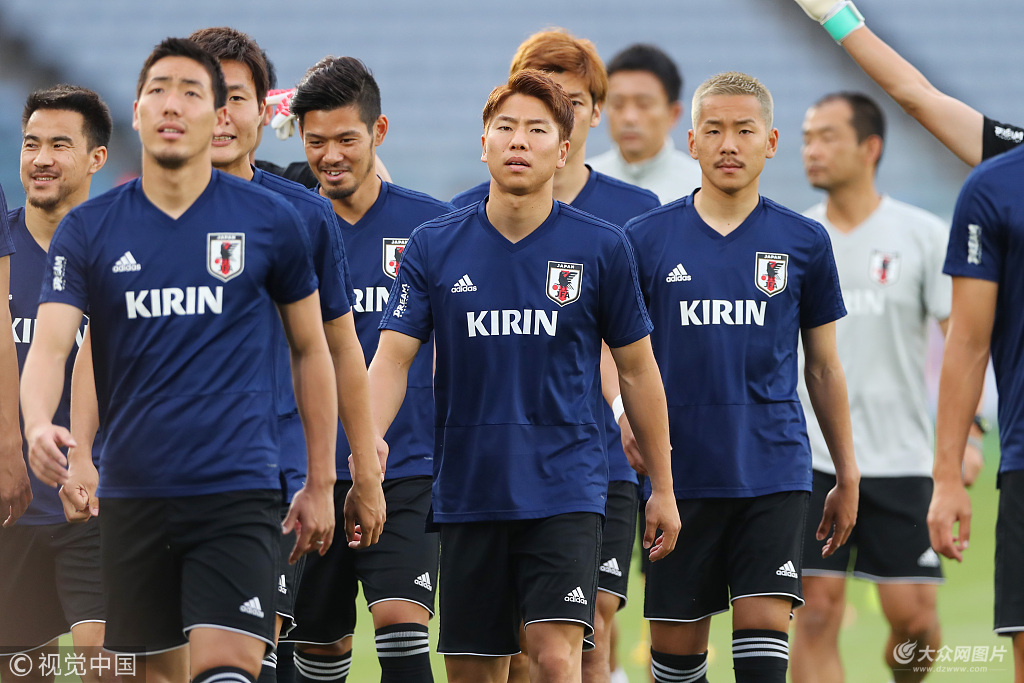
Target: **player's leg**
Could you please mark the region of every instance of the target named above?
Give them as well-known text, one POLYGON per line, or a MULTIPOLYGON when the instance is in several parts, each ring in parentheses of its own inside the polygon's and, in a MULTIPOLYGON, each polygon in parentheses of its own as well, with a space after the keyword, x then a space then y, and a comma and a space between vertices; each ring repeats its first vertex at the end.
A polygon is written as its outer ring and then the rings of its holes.
POLYGON ((732 596, 733 616, 733 663, 737 683, 785 683, 789 657, 789 623, 792 610, 803 603, 800 576, 809 493, 804 491, 788 491, 736 501, 742 507, 729 536, 727 573, 732 596))
MULTIPOLYGON (((295 598, 294 613, 295 627, 281 639, 294 643, 295 683, 341 683, 347 679, 352 657, 352 637, 356 623, 355 601, 359 592, 353 562, 353 553, 338 535, 337 540, 323 556, 313 553, 307 554, 295 598)), ((343 502, 351 485, 351 481, 339 481, 334 488, 336 528, 343 528, 343 502)))
POLYGON ((524 626, 520 624, 520 643, 522 651, 517 654, 511 656, 509 664, 508 683, 530 683, 528 645, 524 626))
POLYGON ((384 489, 388 515, 379 543, 355 552, 355 568, 373 618, 376 648, 382 673, 381 683, 429 683, 433 681, 429 653, 428 623, 433 613, 435 589, 437 581, 439 540, 436 533, 424 533, 424 523, 430 506, 431 476, 417 476, 385 481, 384 489))
POLYGON ((728 499, 677 500, 682 527, 677 543, 677 551, 648 565, 644 609, 645 618, 650 622, 651 644, 651 670, 654 681, 661 682, 677 682, 683 680, 699 683, 706 683, 708 641, 711 616, 729 610, 729 599, 725 539, 731 526, 736 502, 728 499))
POLYGON ((864 503, 862 499, 858 524, 847 544, 841 547, 828 558, 822 558, 821 553, 824 542, 816 540, 815 533, 823 512, 825 499, 828 493, 835 485, 834 475, 813 471, 813 491, 810 497, 804 534, 803 561, 803 590, 805 603, 795 614, 794 629, 791 647, 790 668, 793 683, 814 683, 839 682, 843 680, 843 670, 839 648, 839 634, 846 605, 845 589, 851 549, 859 537, 860 525, 864 518, 864 503))
POLYGON ((609 485, 606 507, 606 516, 602 539, 595 618, 594 649, 583 654, 583 679, 589 683, 609 683, 612 669, 612 635, 617 611, 625 606, 633 544, 635 539, 637 510, 637 491, 635 483, 627 481, 611 481, 609 485))
POLYGON ((996 529, 995 592, 995 630, 998 634, 1012 637, 1015 672, 1015 683, 1024 683, 1024 584, 1020 580, 1020 567, 1024 565, 1024 471, 1000 472, 1000 491, 996 529))
MULTIPOLYGON (((294 564, 289 564, 289 558, 297 537, 297 530, 285 535, 280 535, 277 574, 274 589, 276 601, 275 637, 276 651, 268 653, 264 658, 258 683, 294 683, 295 673, 293 659, 294 646, 290 642, 281 644, 281 637, 288 635, 295 625, 295 602, 299 582, 306 557, 302 557, 294 564)), ((281 510, 281 521, 285 519, 289 508, 285 505, 281 510)))
POLYGON ((1013 646, 1014 666, 1015 675, 1014 683, 1024 683, 1024 632, 1017 632, 1012 639, 1013 646))
POLYGON ((879 583, 878 588, 882 609, 891 629, 884 653, 885 661, 892 671, 893 679, 896 683, 915 683, 927 675, 926 662, 931 662, 927 658, 918 665, 918 652, 937 651, 940 646, 941 632, 936 608, 937 594, 937 584, 879 583), (917 643, 913 667, 896 659, 896 647, 906 643, 917 643))
POLYGON ((510 656, 519 652, 519 625, 522 619, 511 572, 508 537, 511 530, 524 522, 471 522, 440 525, 440 567, 438 582, 440 623, 438 651, 445 656, 445 664, 449 683, 504 683, 507 679, 510 656))
POLYGON ((552 621, 550 622, 533 622, 526 628, 530 666, 530 682, 535 683, 568 683, 581 680, 581 654, 583 646, 584 628, 581 624, 569 622, 552 621))

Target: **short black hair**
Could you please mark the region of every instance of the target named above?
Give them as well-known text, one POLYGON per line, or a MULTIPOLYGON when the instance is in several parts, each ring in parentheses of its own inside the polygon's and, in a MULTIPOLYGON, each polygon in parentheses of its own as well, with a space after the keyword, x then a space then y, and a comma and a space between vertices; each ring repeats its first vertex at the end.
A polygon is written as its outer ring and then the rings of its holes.
POLYGON ((149 69, 158 61, 165 58, 178 56, 191 59, 204 67, 210 76, 215 109, 219 109, 226 104, 227 88, 219 60, 193 41, 189 39, 169 37, 156 46, 147 59, 140 73, 137 85, 136 98, 140 96, 148 76, 149 69))
POLYGON ((255 90, 256 99, 260 101, 265 100, 269 86, 268 66, 263 52, 257 43, 247 34, 229 27, 215 27, 197 30, 188 37, 220 61, 229 60, 238 62, 246 66, 250 71, 255 90))
POLYGON ((624 49, 614 56, 607 66, 607 71, 609 78, 618 71, 643 71, 652 73, 661 83, 671 104, 679 100, 683 85, 682 75, 674 61, 662 49, 650 44, 634 44, 624 49))
POLYGON ((352 57, 326 56, 309 69, 297 86, 290 102, 290 111, 297 116, 301 126, 308 111, 330 111, 352 105, 358 108, 360 118, 370 131, 381 114, 380 90, 371 72, 362 61, 352 57))
POLYGON ((83 119, 83 131, 90 149, 108 145, 112 131, 112 120, 108 106, 96 92, 82 87, 64 84, 35 91, 28 96, 22 115, 22 130, 24 131, 32 114, 39 110, 59 110, 79 113, 83 119))
POLYGON ((273 90, 277 89, 277 76, 276 69, 265 49, 260 49, 266 66, 268 78, 268 90, 273 90))
POLYGON ((863 93, 852 91, 837 91, 821 97, 813 106, 817 107, 835 101, 845 101, 852 109, 851 124, 857 134, 857 142, 861 143, 870 136, 875 135, 884 141, 886 124, 883 111, 876 101, 863 93))

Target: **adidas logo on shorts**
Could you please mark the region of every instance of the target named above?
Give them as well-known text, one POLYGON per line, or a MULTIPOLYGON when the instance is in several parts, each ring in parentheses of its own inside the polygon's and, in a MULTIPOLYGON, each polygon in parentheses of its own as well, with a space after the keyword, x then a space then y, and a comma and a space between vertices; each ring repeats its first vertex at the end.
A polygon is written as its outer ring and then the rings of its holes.
POLYGON ((777 575, 781 576, 785 576, 791 578, 799 578, 792 561, 787 561, 784 565, 780 566, 776 573, 777 575))
POLYGON ((477 287, 472 282, 467 273, 454 285, 452 287, 450 291, 453 293, 477 291, 477 287))
POLYGON ((666 282, 670 283, 675 282, 682 282, 689 281, 692 279, 680 262, 679 264, 677 264, 666 278, 666 282))
POLYGON ((600 571, 611 574, 618 577, 622 577, 622 573, 617 561, 617 558, 611 558, 611 559, 599 566, 600 571))
POLYGON ((287 589, 286 578, 284 574, 281 574, 279 578, 278 591, 282 594, 287 594, 287 589))
POLYGON ((141 270, 141 265, 139 265, 130 251, 126 251, 123 256, 119 258, 112 268, 113 273, 135 272, 141 270))
POLYGON ((429 573, 425 572, 414 580, 415 584, 429 591, 432 590, 432 585, 430 580, 429 573))
POLYGON ((246 601, 239 607, 239 611, 262 619, 265 615, 262 609, 260 601, 258 597, 255 597, 246 601))
POLYGON ((564 601, 569 602, 575 602, 580 604, 587 605, 588 602, 582 591, 581 587, 578 587, 565 596, 564 601))
POLYGON ((918 566, 925 567, 940 567, 940 559, 936 552, 932 548, 928 548, 925 552, 921 554, 917 561, 918 566))

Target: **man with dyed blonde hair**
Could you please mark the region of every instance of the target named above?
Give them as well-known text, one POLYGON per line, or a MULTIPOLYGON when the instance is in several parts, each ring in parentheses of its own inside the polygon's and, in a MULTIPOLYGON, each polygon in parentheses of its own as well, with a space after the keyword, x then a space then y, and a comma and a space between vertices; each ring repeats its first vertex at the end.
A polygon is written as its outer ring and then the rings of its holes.
POLYGON ((694 194, 630 221, 625 228, 636 252, 640 281, 654 326, 652 343, 666 389, 670 424, 674 489, 682 523, 680 543, 688 552, 671 555, 649 568, 644 615, 651 621, 652 671, 656 681, 705 681, 710 617, 733 608, 733 658, 737 683, 784 683, 788 664, 788 630, 791 610, 803 603, 800 578, 803 527, 811 488, 811 456, 804 417, 797 394, 798 338, 803 338, 807 388, 836 469, 837 484, 828 495, 817 531, 820 541, 835 527, 822 553, 828 555, 845 542, 856 518, 859 474, 854 460, 845 380, 836 350, 835 320, 846 315, 828 234, 821 225, 760 196, 758 186, 765 161, 776 153, 779 132, 771 127, 771 98, 763 84, 744 74, 725 72, 701 84, 693 100, 694 126, 689 133, 689 152, 701 165, 702 185, 694 194))

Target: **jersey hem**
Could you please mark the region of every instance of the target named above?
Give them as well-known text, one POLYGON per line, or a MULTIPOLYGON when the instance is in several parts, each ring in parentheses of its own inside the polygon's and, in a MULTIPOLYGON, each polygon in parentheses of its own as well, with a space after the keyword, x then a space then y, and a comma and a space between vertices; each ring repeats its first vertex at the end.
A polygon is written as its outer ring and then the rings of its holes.
POLYGON ((437 524, 489 521, 511 521, 548 518, 560 515, 580 512, 587 513, 593 513, 605 516, 605 506, 581 505, 577 504, 564 507, 544 510, 508 511, 483 511, 459 513, 440 513, 435 510, 433 514, 433 522, 437 524))
POLYGON ((229 484, 219 483, 204 486, 186 485, 167 488, 105 487, 98 487, 96 495, 100 498, 177 498, 243 491, 271 491, 277 493, 281 491, 280 481, 276 476, 272 481, 234 482, 229 484))
POLYGON ((811 482, 788 482, 758 489, 740 488, 720 488, 693 490, 675 490, 675 495, 678 500, 691 499, 718 498, 748 498, 759 497, 787 491, 801 491, 812 492, 811 482))

